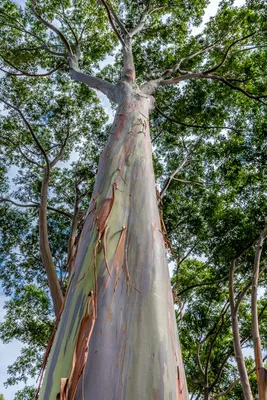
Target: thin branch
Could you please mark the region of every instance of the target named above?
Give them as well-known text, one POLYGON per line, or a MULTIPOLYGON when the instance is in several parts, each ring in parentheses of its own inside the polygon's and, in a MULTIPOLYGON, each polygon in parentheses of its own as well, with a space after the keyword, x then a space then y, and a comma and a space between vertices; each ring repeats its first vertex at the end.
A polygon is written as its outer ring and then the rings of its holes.
POLYGON ((148 1, 148 5, 146 11, 142 14, 139 22, 129 33, 130 37, 132 37, 141 31, 142 31, 143 28, 145 24, 147 17, 151 14, 157 10, 164 8, 165 7, 159 7, 153 10, 152 7, 152 1, 150 0, 148 1))
POLYGON ((53 168, 56 164, 62 157, 64 154, 65 148, 70 135, 70 128, 68 123, 68 125, 67 134, 62 144, 59 152, 56 156, 50 163, 50 167, 53 168))
POLYGON ((211 73, 215 71, 221 67, 224 63, 225 62, 231 48, 237 44, 238 43, 256 34, 258 32, 256 31, 252 32, 252 33, 245 36, 241 38, 236 40, 229 45, 224 55, 223 56, 222 60, 217 65, 210 69, 204 72, 207 73, 211 73))
POLYGON ((37 12, 36 7, 36 0, 32 0, 32 10, 37 19, 44 25, 48 27, 51 30, 60 38, 64 45, 67 51, 69 56, 73 56, 73 53, 70 45, 68 41, 61 31, 58 29, 51 23, 47 21, 37 12))
POLYGON ((62 9, 63 17, 63 21, 66 23, 70 30, 75 40, 77 46, 79 45, 79 41, 77 36, 74 30, 68 20, 68 18, 65 12, 65 10, 64 5, 62 0, 60 0, 61 7, 62 9))
MULTIPOLYGON (((219 393, 211 397, 211 400, 216 400, 221 397, 223 397, 230 393, 231 390, 239 383, 240 383, 240 378, 237 378, 237 379, 233 381, 227 389, 222 392, 219 393)), ((248 371, 248 375, 250 375, 256 371, 256 367, 255 366, 252 370, 248 371)), ((267 354, 263 359, 264 362, 267 358, 267 354)))
POLYGON ((185 165, 189 163, 189 155, 188 153, 182 162, 171 174, 166 180, 160 193, 160 200, 162 200, 164 196, 165 196, 168 189, 171 183, 175 176, 185 165))
POLYGON ((253 99, 265 105, 267 105, 267 103, 263 102, 261 99, 267 97, 267 95, 256 96, 248 92, 242 88, 234 85, 224 77, 218 75, 210 74, 203 72, 198 72, 194 73, 194 72, 188 74, 168 79, 166 79, 158 78, 160 79, 153 81, 157 84, 163 86, 170 85, 178 83, 182 81, 199 78, 209 79, 219 81, 223 83, 233 89, 242 93, 247 97, 251 99, 253 99))
POLYGON ((209 281, 197 284, 195 284, 191 285, 184 289, 176 295, 180 296, 188 291, 197 287, 207 286, 217 284, 227 280, 228 279, 228 275, 227 275, 222 278, 218 280, 214 281, 209 281))
POLYGON ((196 128, 203 129, 223 129, 232 130, 237 132, 238 130, 234 128, 226 126, 209 126, 203 125, 189 124, 178 120, 172 117, 167 116, 156 104, 155 108, 158 112, 161 115, 165 118, 170 121, 186 127, 196 128))
POLYGON ((108 19, 113 30, 121 43, 123 48, 127 47, 123 39, 123 38, 120 33, 116 27, 114 22, 113 19, 113 18, 116 20, 117 24, 119 20, 117 16, 115 17, 116 13, 112 12, 110 7, 105 0, 99 0, 99 3, 103 5, 105 9, 108 19))
POLYGON ((186 180, 178 178, 173 178, 173 180, 178 181, 183 183, 192 184, 196 184, 202 186, 203 186, 203 183, 202 182, 194 181, 186 180))
POLYGON ((14 142, 12 139, 5 137, 0 135, 0 139, 7 141, 12 144, 15 148, 15 149, 19 148, 18 149, 22 157, 28 162, 37 166, 41 168, 43 168, 43 165, 40 164, 34 160, 33 160, 30 158, 22 151, 20 146, 19 143, 14 142))
POLYGON ((5 25, 15 29, 16 29, 33 37, 38 41, 42 43, 44 43, 43 44, 42 48, 49 52, 49 53, 58 56, 63 57, 67 56, 63 53, 57 52, 50 49, 44 40, 32 32, 31 32, 26 29, 25 28, 22 23, 21 23, 17 20, 1 10, 0 11, 0 17, 1 15, 8 19, 12 21, 13 23, 18 24, 18 26, 9 24, 9 23, 5 25))
POLYGON ((5 73, 9 76, 19 76, 38 77, 44 77, 52 75, 52 74, 58 70, 63 66, 64 66, 64 63, 59 64, 59 65, 50 71, 43 73, 38 74, 30 73, 26 71, 21 70, 1 55, 0 56, 4 61, 4 62, 8 64, 13 68, 18 71, 20 72, 18 73, 14 73, 6 70, 1 67, 0 68, 1 71, 5 73))
MULTIPOLYGON (((15 201, 11 199, 7 198, 0 198, 0 203, 5 203, 7 202, 12 204, 18 207, 25 208, 40 208, 40 204, 38 203, 27 203, 29 204, 22 203, 18 203, 15 201)), ((71 219, 72 219, 73 215, 63 210, 55 208, 51 206, 47 206, 48 210, 53 211, 71 219)))
POLYGON ((44 157, 47 165, 47 168, 49 168, 49 160, 45 150, 44 149, 34 132, 30 124, 24 116, 20 109, 17 107, 11 104, 2 98, 0 98, 0 102, 1 101, 9 107, 13 109, 18 112, 24 123, 30 132, 31 135, 33 139, 40 151, 44 157))
POLYGON ((205 379, 205 373, 202 366, 200 358, 200 351, 201 343, 197 343, 197 362, 199 370, 205 379))

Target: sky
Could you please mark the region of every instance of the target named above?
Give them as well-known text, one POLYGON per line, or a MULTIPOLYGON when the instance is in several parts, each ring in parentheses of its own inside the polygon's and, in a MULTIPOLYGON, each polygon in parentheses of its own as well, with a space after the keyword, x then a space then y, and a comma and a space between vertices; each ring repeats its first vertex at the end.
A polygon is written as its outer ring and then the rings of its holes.
MULTIPOLYGON (((25 385, 23 384, 5 388, 4 383, 7 378, 7 366, 13 363, 19 355, 22 345, 18 340, 14 340, 8 344, 3 344, 0 340, 0 391, 4 396, 6 400, 14 400, 14 394, 25 385)), ((215 15, 219 4, 220 0, 212 0, 206 10, 205 14, 203 18, 203 22, 201 26, 192 30, 192 34, 196 34, 200 33, 203 28, 203 26, 211 17, 215 15)), ((104 95, 98 95, 104 108, 109 115, 112 120, 112 114, 109 102, 104 95)), ((4 304, 7 298, 3 294, 0 286, 0 322, 2 321, 5 313, 4 308, 4 304)), ((21 6, 25 5, 25 0, 12 0, 17 4, 21 6)), ((245 1, 243 0, 236 0, 234 4, 237 6, 243 5, 245 1)), ((108 64, 110 60, 106 60, 106 61, 102 63, 102 67, 106 64, 108 64)), ((28 380, 28 385, 36 383, 32 380, 28 380)), ((15 170, 10 173, 15 176, 15 170)))

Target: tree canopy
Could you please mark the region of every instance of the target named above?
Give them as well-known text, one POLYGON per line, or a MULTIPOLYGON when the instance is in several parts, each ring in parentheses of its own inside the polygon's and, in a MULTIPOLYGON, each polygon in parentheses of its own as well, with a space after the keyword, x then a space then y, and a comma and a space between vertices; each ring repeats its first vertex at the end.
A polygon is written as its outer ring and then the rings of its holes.
MULTIPOLYGON (((243 348, 253 348, 251 329, 252 320, 250 300, 257 241, 265 225, 267 212, 266 195, 266 149, 267 143, 266 80, 266 2, 248 0, 242 7, 236 7, 233 1, 221 1, 216 15, 210 19, 200 34, 194 35, 194 28, 200 25, 207 5, 206 1, 157 0, 153 1, 27 1, 23 8, 8 0, 1 0, 0 5, 0 70, 2 74, 0 85, 0 100, 2 104, 0 131, 0 145, 1 283, 7 297, 5 321, 0 325, 1 338, 6 342, 16 338, 24 344, 21 354, 9 370, 8 385, 39 375, 43 355, 54 326, 53 304, 39 247, 38 221, 44 184, 47 188, 47 219, 49 247, 62 292, 65 293, 79 237, 93 189, 99 156, 108 136, 108 118, 95 93, 79 81, 90 84, 107 95, 109 86, 102 88, 101 78, 113 85, 121 81, 123 59, 121 48, 128 33, 133 36, 133 52, 137 85, 156 85, 154 109, 151 120, 151 131, 154 168, 164 236, 170 262, 175 266, 172 284, 189 392, 192 399, 202 399, 208 389, 212 398, 240 399, 242 394, 238 371, 235 364, 229 295, 229 275, 232 259, 236 259, 236 271, 234 277, 234 299, 238 304, 239 331, 243 348), (10 172, 15 174, 14 180, 7 179, 10 172)), ((263 350, 266 350, 266 248, 264 244, 260 265, 258 311, 263 350)), ((258 392, 252 351, 247 350, 245 360, 253 394, 258 392)), ((15 399, 31 399, 36 388, 26 387, 15 399)), ((115 97, 110 95, 111 107, 115 107, 115 97)))

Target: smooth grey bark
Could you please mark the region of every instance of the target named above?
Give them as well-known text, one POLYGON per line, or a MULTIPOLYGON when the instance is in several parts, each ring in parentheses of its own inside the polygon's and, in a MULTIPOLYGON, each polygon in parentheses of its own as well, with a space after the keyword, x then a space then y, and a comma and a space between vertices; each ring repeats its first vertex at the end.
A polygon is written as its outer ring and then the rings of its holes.
POLYGON ((49 167, 45 166, 44 169, 44 175, 41 188, 41 195, 39 213, 39 236, 40 252, 43 265, 46 271, 50 293, 52 298, 55 314, 57 316, 62 307, 63 301, 63 296, 59 281, 53 261, 48 238, 47 213, 48 188, 49 180, 49 167))
POLYGON ((229 295, 231 315, 232 327, 234 341, 234 345, 235 357, 238 368, 240 379, 245 400, 253 400, 252 394, 248 377, 247 371, 244 360, 241 344, 239 331, 238 320, 238 314, 237 316, 238 309, 235 304, 234 283, 235 264, 236 262, 235 258, 233 258, 231 264, 229 275, 229 295))
POLYGON ((264 366, 261 347, 261 341, 259 328, 258 317, 257 293, 260 270, 260 263, 263 244, 266 237, 267 231, 267 226, 265 226, 259 238, 256 252, 255 257, 253 271, 252 291, 251 300, 252 324, 252 335, 254 347, 254 355, 256 367, 256 371, 258 387, 259 400, 267 400, 267 371, 264 366))

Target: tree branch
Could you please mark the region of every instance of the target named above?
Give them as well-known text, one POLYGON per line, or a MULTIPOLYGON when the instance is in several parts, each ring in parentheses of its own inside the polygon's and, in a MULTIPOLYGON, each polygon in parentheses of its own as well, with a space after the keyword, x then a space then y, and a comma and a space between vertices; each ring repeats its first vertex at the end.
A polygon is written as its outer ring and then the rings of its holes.
POLYGON ((7 19, 11 20, 13 23, 18 24, 18 26, 14 25, 7 24, 5 25, 15 29, 16 29, 29 35, 33 37, 38 41, 44 44, 42 45, 44 46, 40 46, 51 54, 62 57, 66 57, 64 53, 57 52, 50 49, 44 40, 35 34, 31 32, 26 29, 25 28, 22 23, 21 23, 14 18, 9 15, 1 10, 0 11, 0 15, 4 16, 7 19))
POLYGON ((222 278, 218 280, 214 281, 209 281, 197 284, 191 285, 184 289, 176 295, 180 296, 188 291, 197 287, 207 286, 217 284, 227 280, 228 276, 229 275, 227 275, 222 278))
POLYGON ((207 73, 211 73, 215 71, 221 67, 224 63, 225 62, 231 48, 237 44, 238 43, 256 34, 258 32, 256 31, 252 32, 252 33, 245 36, 241 38, 236 40, 229 45, 225 53, 222 58, 222 60, 217 65, 210 69, 204 72, 207 73))
POLYGON ((182 162, 171 174, 166 180, 160 193, 160 200, 162 200, 164 196, 165 196, 168 189, 171 183, 174 178, 174 177, 185 165, 189 163, 189 155, 188 153, 182 162))
POLYGON ((58 70, 63 66, 64 66, 64 63, 59 64, 59 65, 50 71, 49 71, 45 73, 35 74, 20 70, 19 68, 14 65, 1 55, 0 55, 4 62, 8 64, 13 68, 18 71, 20 72, 18 73, 9 72, 1 67, 0 66, 0 70, 5 73, 9 76, 19 76, 38 77, 43 77, 51 75, 58 70))
POLYGON ((49 160, 45 150, 44 149, 34 132, 30 124, 24 116, 20 109, 17 107, 11 104, 2 98, 0 98, 0 102, 1 101, 9 107, 13 109, 18 112, 24 123, 30 132, 31 135, 34 141, 42 154, 43 155, 46 162, 48 169, 49 167, 49 160))
POLYGON ((252 336, 254 348, 254 355, 256 367, 257 382, 258 384, 259 399, 261 400, 266 398, 267 387, 266 384, 266 370, 264 367, 262 355, 261 340, 259 326, 258 316, 257 293, 259 280, 260 270, 260 263, 262 251, 263 244, 265 239, 267 235, 267 224, 265 224, 264 228, 261 233, 259 238, 254 262, 253 271, 252 289, 251 300, 252 326, 252 336))
POLYGON ((64 5, 62 0, 60 0, 61 8, 62 8, 63 20, 67 25, 69 28, 74 38, 75 42, 77 46, 79 45, 79 41, 77 36, 74 30, 68 20, 68 18, 65 12, 65 10, 64 5))
POLYGON ((167 115, 156 105, 155 108, 158 112, 161 115, 165 118, 170 121, 186 127, 196 128, 203 129, 223 129, 232 130, 238 132, 238 130, 234 128, 226 126, 211 126, 201 125, 189 124, 178 120, 173 118, 174 117, 170 117, 167 115))
MULTIPOLYGON (((119 28, 120 28, 124 35, 129 36, 129 32, 127 30, 125 26, 122 22, 117 15, 117 14, 111 4, 104 0, 104 3, 105 1, 107 7, 109 8, 110 12, 112 15, 119 28)), ((103 4, 103 0, 99 0, 99 2, 103 4)))
POLYGON ((112 7, 104 0, 98 0, 100 4, 101 4, 104 6, 108 19, 113 30, 121 43, 123 48, 127 47, 126 46, 126 44, 122 36, 116 27, 114 22, 113 19, 114 17, 114 19, 120 27, 123 26, 123 30, 125 31, 125 27, 124 26, 117 16, 112 7))
POLYGON ((39 167, 39 168, 43 168, 43 165, 42 165, 35 161, 31 159, 22 151, 20 146, 19 143, 14 142, 12 139, 5 137, 0 135, 0 138, 3 140, 10 142, 15 148, 15 149, 19 148, 18 149, 22 157, 28 162, 39 167))
MULTIPOLYGON (((235 380, 234 380, 227 389, 222 392, 219 393, 211 397, 211 400, 216 400, 221 397, 223 397, 230 393, 231 390, 239 383, 240 383, 240 378, 239 378, 235 380)), ((252 370, 248 371, 248 375, 250 375, 256 371, 256 367, 255 366, 252 370)), ((263 359, 264 362, 267 358, 267 354, 263 359)))
POLYGON ((37 12, 36 7, 36 0, 32 0, 32 10, 37 19, 44 25, 54 32, 61 40, 65 47, 68 53, 69 57, 73 56, 72 48, 71 47, 68 41, 61 31, 58 29, 51 23, 47 21, 37 12))
POLYGON ((198 72, 194 73, 194 72, 188 74, 168 79, 164 79, 160 78, 159 79, 154 81, 156 86, 157 85, 164 86, 178 83, 182 81, 199 78, 209 79, 219 81, 223 83, 233 89, 242 93, 247 97, 251 99, 253 99, 265 105, 267 105, 267 103, 263 102, 261 99, 267 97, 267 95, 257 96, 254 95, 239 87, 234 85, 230 82, 224 77, 222 76, 212 74, 214 73, 209 74, 204 72, 198 72))
POLYGON ((106 95, 110 100, 118 104, 119 98, 118 94, 119 95, 117 87, 109 82, 106 81, 99 78, 95 77, 92 76, 82 72, 74 68, 71 68, 71 76, 73 80, 81 82, 87 85, 88 87, 96 89, 100 91, 106 95))
MULTIPOLYGON (((11 199, 7 198, 0 198, 0 203, 4 203, 7 202, 12 204, 18 207, 25 208, 38 208, 39 210, 40 204, 38 203, 30 203, 26 204, 22 203, 18 203, 15 201, 11 199)), ((47 209, 51 211, 53 211, 62 215, 68 218, 72 219, 73 216, 69 213, 63 210, 55 208, 51 206, 47 206, 47 209)))
POLYGON ((240 336, 239 332, 238 317, 238 309, 236 309, 234 291, 234 276, 236 263, 236 259, 232 258, 229 274, 229 294, 231 315, 232 329, 233 333, 234 343, 233 341, 234 347, 235 357, 240 377, 243 392, 245 400, 253 400, 249 381, 242 351, 240 336))

